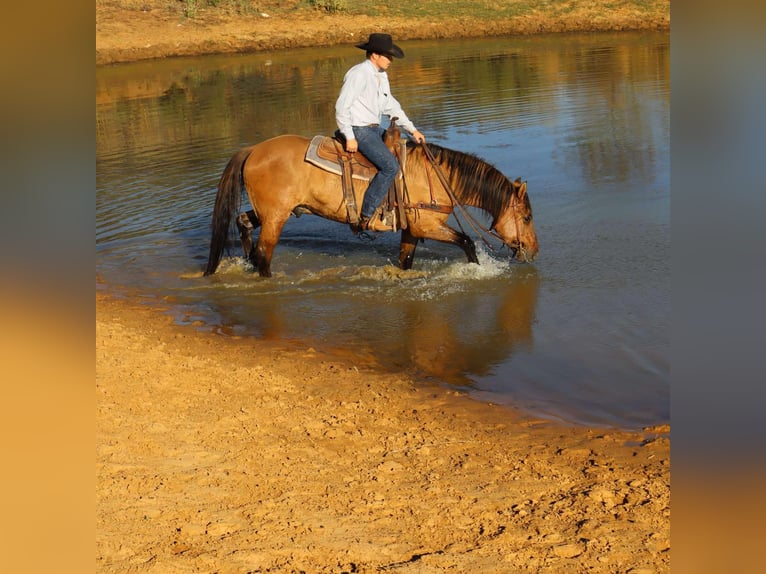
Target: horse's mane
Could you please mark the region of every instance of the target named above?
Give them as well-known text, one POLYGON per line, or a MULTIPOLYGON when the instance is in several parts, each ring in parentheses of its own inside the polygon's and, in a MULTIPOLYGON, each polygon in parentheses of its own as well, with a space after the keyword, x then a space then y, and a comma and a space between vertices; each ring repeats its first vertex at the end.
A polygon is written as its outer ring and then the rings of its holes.
MULTIPOLYGON (((431 143, 426 143, 437 164, 441 165, 448 178, 453 191, 459 200, 472 203, 488 212, 494 218, 498 217, 500 213, 507 209, 513 196, 513 189, 510 181, 505 175, 492 165, 472 154, 457 151, 439 146, 431 143)), ((419 147, 414 142, 408 141, 408 156, 419 147)), ((424 155, 421 149, 420 154, 424 155)))

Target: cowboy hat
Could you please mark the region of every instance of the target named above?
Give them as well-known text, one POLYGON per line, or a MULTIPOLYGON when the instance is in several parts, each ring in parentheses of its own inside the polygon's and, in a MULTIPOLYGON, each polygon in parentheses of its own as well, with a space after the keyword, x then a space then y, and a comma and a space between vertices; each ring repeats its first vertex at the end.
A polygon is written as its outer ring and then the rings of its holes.
POLYGON ((364 50, 370 52, 382 54, 398 58, 404 58, 404 53, 401 48, 393 43, 391 35, 380 33, 371 33, 366 43, 357 44, 356 47, 364 50))

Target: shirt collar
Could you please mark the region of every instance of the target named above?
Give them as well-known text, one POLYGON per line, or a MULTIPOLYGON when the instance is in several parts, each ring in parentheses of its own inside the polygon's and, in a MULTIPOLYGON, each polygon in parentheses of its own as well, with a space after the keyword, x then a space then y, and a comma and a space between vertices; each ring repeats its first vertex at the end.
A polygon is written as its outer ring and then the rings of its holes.
POLYGON ((375 73, 381 74, 385 74, 385 70, 380 70, 371 60, 367 59, 365 61, 370 67, 373 71, 375 73))

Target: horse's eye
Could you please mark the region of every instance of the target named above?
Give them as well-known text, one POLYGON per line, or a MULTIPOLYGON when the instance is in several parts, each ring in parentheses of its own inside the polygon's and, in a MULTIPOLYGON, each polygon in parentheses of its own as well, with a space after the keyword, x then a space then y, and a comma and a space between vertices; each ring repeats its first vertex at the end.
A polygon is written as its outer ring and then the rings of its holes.
POLYGON ((525 216, 524 215, 523 220, 525 224, 529 224, 530 223, 532 219, 532 214, 525 216))

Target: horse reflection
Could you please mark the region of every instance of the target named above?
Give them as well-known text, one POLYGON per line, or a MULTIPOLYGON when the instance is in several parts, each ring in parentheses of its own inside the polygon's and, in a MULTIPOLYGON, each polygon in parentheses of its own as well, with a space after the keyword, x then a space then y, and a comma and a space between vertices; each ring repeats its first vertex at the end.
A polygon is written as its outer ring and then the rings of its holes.
POLYGON ((450 301, 441 301, 434 305, 413 304, 409 307, 403 348, 412 364, 418 372, 443 382, 458 384, 468 384, 470 375, 485 375, 495 366, 505 361, 518 349, 532 344, 532 330, 536 309, 539 284, 539 278, 535 269, 529 269, 520 277, 511 278, 497 297, 475 296, 474 304, 466 305, 464 293, 450 301), (494 321, 474 320, 479 315, 494 314, 494 321))
MULTIPOLYGON (((451 384, 470 384, 471 376, 483 376, 510 358, 513 353, 532 344, 532 328, 535 318, 540 280, 535 266, 513 265, 509 271, 491 282, 473 281, 458 292, 423 298, 417 294, 418 285, 387 283, 385 299, 380 294, 349 296, 344 286, 332 293, 323 289, 320 297, 314 297, 299 285, 301 305, 295 304, 293 278, 288 283, 277 279, 278 287, 259 294, 260 281, 245 288, 248 296, 235 306, 223 304, 215 309, 222 326, 217 329, 225 333, 244 334, 273 342, 292 342, 297 346, 313 347, 363 368, 371 367, 394 372, 403 370, 451 384)), ((429 288, 437 281, 448 280, 429 278, 429 288)))

